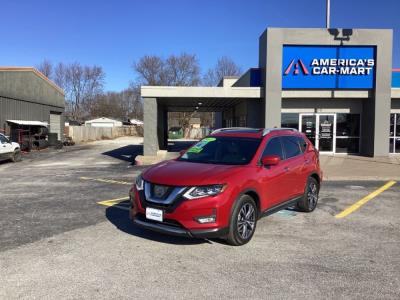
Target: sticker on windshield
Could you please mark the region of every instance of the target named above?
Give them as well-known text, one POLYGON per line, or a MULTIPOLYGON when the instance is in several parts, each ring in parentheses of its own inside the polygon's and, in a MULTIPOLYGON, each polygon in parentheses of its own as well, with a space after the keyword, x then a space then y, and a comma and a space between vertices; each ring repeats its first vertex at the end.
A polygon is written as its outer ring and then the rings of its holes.
POLYGON ((196 144, 187 151, 187 153, 200 153, 207 144, 216 140, 216 138, 210 137, 209 138, 205 138, 196 144))

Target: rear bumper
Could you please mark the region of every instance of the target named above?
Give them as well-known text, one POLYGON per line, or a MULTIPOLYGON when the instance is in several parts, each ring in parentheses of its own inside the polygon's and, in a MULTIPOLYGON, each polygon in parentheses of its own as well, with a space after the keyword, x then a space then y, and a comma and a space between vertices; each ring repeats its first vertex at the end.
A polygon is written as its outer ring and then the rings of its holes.
POLYGON ((223 237, 228 234, 228 228, 199 229, 195 230, 189 230, 161 223, 151 222, 135 217, 133 219, 133 223, 138 226, 146 229, 161 233, 166 234, 183 237, 200 238, 214 238, 223 237))

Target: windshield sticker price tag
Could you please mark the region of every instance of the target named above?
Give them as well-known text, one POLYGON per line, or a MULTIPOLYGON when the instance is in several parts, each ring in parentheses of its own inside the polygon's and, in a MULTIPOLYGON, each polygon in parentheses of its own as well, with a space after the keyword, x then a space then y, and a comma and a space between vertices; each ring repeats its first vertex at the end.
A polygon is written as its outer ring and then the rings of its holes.
POLYGON ((210 137, 209 138, 205 138, 199 142, 197 143, 186 152, 188 153, 200 153, 207 144, 216 140, 216 138, 210 137))

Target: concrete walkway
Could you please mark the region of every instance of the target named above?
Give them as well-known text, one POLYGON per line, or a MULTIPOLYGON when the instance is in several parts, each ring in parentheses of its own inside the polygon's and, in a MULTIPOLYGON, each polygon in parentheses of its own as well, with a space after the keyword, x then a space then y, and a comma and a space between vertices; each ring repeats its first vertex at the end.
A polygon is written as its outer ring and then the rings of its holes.
POLYGON ((400 180, 400 156, 393 156, 376 158, 348 155, 337 155, 333 156, 321 155, 320 160, 325 180, 400 180))

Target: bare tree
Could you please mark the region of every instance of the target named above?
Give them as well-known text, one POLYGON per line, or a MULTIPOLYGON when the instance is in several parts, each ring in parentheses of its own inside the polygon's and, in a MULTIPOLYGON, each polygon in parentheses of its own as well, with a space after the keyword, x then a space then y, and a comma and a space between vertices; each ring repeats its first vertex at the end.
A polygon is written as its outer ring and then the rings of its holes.
POLYGON ((67 65, 60 63, 55 67, 54 74, 54 82, 61 87, 65 92, 67 112, 73 119, 82 119, 88 116, 95 97, 102 93, 103 89, 105 74, 101 67, 97 66, 83 66, 78 63, 74 63, 67 65))
POLYGON ((200 82, 200 69, 198 61, 195 55, 184 53, 180 55, 172 55, 165 59, 158 56, 150 56, 146 55, 139 59, 139 61, 133 64, 133 68, 138 76, 138 80, 141 84, 146 85, 161 86, 159 85, 170 86, 187 86, 198 85, 200 82))
POLYGON ((208 86, 216 86, 219 82, 224 76, 240 76, 242 71, 240 67, 230 58, 225 56, 224 56, 219 59, 218 59, 217 63, 214 68, 208 70, 204 76, 203 77, 203 85, 208 86))
POLYGON ((38 70, 44 75, 48 78, 51 78, 53 74, 53 66, 51 62, 49 60, 45 59, 42 62, 36 66, 37 71, 38 70))

